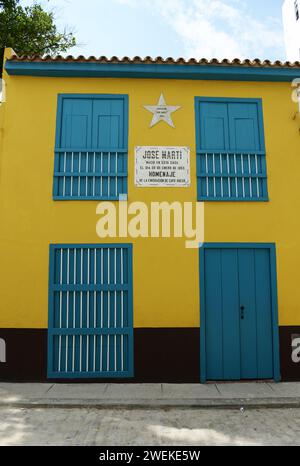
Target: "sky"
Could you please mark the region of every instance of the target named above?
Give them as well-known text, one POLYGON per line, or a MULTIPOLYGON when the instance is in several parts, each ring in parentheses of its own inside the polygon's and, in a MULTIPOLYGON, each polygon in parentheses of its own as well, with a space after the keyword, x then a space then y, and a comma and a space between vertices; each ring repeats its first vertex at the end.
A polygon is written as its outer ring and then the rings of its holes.
MULTIPOLYGON (((48 0, 39 1, 46 9, 54 12, 60 30, 66 26, 74 32, 78 45, 69 51, 73 55, 84 55, 130 57, 138 56, 199 58, 255 58, 275 60, 285 58, 281 10, 282 0, 48 0)), ((33 4, 35 0, 20 0, 23 6, 33 4)))

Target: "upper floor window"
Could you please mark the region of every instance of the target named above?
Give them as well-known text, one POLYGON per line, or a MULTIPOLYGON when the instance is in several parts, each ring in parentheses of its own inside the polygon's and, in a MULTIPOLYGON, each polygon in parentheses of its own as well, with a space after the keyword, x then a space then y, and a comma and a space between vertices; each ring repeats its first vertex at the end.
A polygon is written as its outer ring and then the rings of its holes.
POLYGON ((65 94, 58 97, 58 102, 55 159, 53 197, 58 200, 87 200, 91 199, 98 200, 118 200, 120 195, 127 194, 127 162, 128 140, 128 95, 97 95, 65 94))
POLYGON ((299 9, 299 7, 298 0, 295 0, 294 4, 295 8, 296 21, 298 21, 300 16, 299 9))
POLYGON ((267 182, 267 176, 263 127, 262 104, 260 99, 242 99, 196 98, 196 119, 198 200, 223 201, 268 201, 267 182))

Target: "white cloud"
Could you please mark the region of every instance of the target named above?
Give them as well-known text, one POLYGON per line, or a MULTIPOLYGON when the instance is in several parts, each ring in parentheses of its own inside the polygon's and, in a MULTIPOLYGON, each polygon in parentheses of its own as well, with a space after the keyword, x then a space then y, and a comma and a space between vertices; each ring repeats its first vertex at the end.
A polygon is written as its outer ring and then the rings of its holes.
POLYGON ((265 17, 262 22, 249 13, 243 0, 117 0, 118 2, 132 7, 141 6, 141 1, 145 9, 150 8, 162 17, 165 22, 176 32, 182 41, 186 57, 227 58, 266 58, 270 52, 280 55, 282 54, 283 39, 282 30, 280 22, 270 17, 265 17))
POLYGON ((139 4, 138 0, 117 0, 118 2, 118 3, 126 5, 133 7, 135 7, 139 5, 139 4))

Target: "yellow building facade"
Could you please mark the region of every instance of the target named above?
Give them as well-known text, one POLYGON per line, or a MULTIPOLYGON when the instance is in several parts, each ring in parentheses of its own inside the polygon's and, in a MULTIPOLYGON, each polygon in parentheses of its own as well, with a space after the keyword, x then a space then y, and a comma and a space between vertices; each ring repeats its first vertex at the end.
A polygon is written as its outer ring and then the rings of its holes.
MULTIPOLYGON (((297 210, 300 199, 300 121, 297 104, 292 98, 292 81, 300 75, 300 65, 260 63, 132 60, 19 58, 7 50, 4 68, 5 100, 1 103, 0 206, 1 223, 0 236, 0 337, 3 349, 0 364, 0 380, 71 380, 82 379, 163 382, 190 382, 251 379, 300 380, 299 241, 300 220, 297 210), (135 233, 137 237, 99 236, 102 202, 110 202, 116 209, 117 220, 120 205, 140 203, 150 212, 153 203, 189 203, 194 214, 200 203, 202 236, 199 246, 186 248, 186 235, 165 237, 135 233), (187 148, 189 181, 184 187, 175 181, 173 186, 137 184, 137 148, 156 150, 187 148), (97 192, 96 183, 102 179, 108 194, 97 192), (179 108, 169 114, 171 122, 165 121, 170 106, 179 108), (114 181, 114 195, 124 195, 119 201, 110 195, 114 181), (157 103, 162 94, 165 100, 160 107, 157 103), (157 107, 150 113, 144 106, 157 107), (151 127, 153 115, 158 121, 151 127)), ((154 166, 153 177, 163 176, 154 166)), ((133 206, 128 221, 137 213, 133 206)))

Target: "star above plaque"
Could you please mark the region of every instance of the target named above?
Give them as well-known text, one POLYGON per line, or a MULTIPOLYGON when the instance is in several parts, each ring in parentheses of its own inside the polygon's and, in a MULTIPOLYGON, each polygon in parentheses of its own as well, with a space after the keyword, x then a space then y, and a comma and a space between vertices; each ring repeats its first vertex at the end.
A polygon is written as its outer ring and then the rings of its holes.
POLYGON ((154 114, 151 122, 150 127, 154 126, 161 121, 165 121, 168 125, 174 128, 175 128, 175 126, 172 120, 171 114, 181 108, 180 106, 168 106, 165 101, 163 94, 162 93, 156 106, 144 106, 144 108, 154 114))

